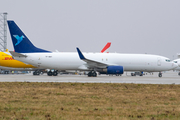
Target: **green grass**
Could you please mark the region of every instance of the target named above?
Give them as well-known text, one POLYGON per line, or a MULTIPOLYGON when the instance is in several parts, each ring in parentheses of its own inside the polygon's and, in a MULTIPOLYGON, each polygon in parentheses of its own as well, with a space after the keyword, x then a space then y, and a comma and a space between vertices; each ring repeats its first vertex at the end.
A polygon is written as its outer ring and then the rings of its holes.
POLYGON ((180 117, 180 85, 161 85, 139 84, 127 84, 105 83, 30 83, 16 82, 12 83, 6 82, 2 82, 0 85, 0 120, 11 120, 9 119, 17 120, 15 119, 22 120, 45 120, 43 119, 52 120, 56 119, 59 120, 90 120, 94 119, 99 120, 119 119, 124 120, 133 120, 137 119, 146 120, 156 120, 167 119, 178 120, 180 117))

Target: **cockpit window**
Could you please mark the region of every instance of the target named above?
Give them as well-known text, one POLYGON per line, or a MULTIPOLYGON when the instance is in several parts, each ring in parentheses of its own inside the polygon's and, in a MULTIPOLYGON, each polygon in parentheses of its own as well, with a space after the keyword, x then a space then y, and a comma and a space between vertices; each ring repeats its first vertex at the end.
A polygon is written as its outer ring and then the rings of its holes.
POLYGON ((177 63, 177 61, 174 61, 174 63, 177 63))
POLYGON ((171 61, 167 59, 164 61, 169 62, 171 61))

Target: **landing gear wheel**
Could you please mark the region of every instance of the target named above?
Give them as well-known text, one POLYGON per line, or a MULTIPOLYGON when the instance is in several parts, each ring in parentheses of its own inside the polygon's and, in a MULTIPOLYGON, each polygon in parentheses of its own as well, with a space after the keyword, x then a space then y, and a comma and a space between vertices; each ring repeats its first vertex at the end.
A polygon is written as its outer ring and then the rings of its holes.
POLYGON ((140 75, 141 76, 143 76, 142 72, 140 75))
POLYGON ((131 73, 131 76, 136 76, 136 74, 135 73, 131 73))
POLYGON ((37 70, 33 72, 33 75, 40 75, 40 71, 38 70, 37 70))
POLYGON ((161 77, 162 77, 162 73, 159 73, 158 76, 161 77))
POLYGON ((97 77, 97 73, 94 71, 92 74, 93 77, 97 77))
POLYGON ((33 75, 36 75, 36 72, 33 72, 33 75))
POLYGON ((35 73, 37 74, 35 75, 40 75, 40 71, 39 71, 35 73))
POLYGON ((50 70, 47 74, 48 76, 52 76, 52 72, 50 70))
POLYGON ((93 70, 88 73, 88 77, 97 77, 97 73, 93 70))
POLYGON ((178 74, 180 77, 180 72, 178 74))
POLYGON ((91 70, 88 74, 88 77, 91 77, 92 76, 92 72, 91 70))
POLYGON ((54 75, 52 76, 57 76, 58 72, 56 71, 55 70, 52 74, 54 75))

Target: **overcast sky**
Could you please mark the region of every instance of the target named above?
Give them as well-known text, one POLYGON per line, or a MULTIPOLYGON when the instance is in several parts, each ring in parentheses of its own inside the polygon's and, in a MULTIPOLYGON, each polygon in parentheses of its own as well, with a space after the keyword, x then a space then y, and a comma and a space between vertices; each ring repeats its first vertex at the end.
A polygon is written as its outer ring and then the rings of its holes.
MULTIPOLYGON (((53 51, 57 50, 61 52, 76 52, 76 47, 80 48, 82 52, 100 52, 107 42, 112 42, 109 52, 128 53, 142 53, 155 54, 165 56, 171 59, 176 58, 176 54, 180 52, 180 0, 109 0, 27 0, 0 0, 0 12, 7 12, 8 14, 7 18, 10 20, 14 20, 34 45, 40 48, 53 51)), ((13 50, 12 42, 8 31, 8 49, 13 50)))

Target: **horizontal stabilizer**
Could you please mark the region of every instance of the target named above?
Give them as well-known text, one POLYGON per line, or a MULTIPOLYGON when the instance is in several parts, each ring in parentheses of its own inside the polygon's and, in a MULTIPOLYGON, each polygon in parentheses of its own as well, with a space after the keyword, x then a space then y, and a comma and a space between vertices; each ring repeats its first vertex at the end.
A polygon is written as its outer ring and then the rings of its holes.
POLYGON ((13 51, 9 51, 13 57, 27 57, 27 56, 13 51))

